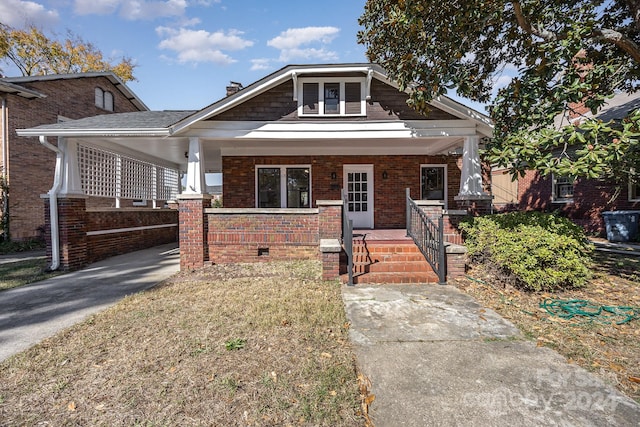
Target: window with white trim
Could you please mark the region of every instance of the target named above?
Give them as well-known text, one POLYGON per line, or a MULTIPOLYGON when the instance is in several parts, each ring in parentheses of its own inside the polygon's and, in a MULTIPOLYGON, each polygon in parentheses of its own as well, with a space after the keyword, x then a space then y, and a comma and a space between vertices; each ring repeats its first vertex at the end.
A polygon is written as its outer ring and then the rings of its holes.
POLYGON ((113 95, 110 91, 105 91, 99 87, 95 87, 95 105, 100 108, 104 109, 108 111, 114 111, 114 100, 113 95))
POLYGON ((574 178, 570 177, 562 176, 558 176, 554 174, 552 177, 552 198, 553 202, 566 203, 573 202, 574 182, 574 178))
POLYGON ((311 181, 310 166, 306 165, 289 165, 285 166, 269 165, 269 166, 256 166, 256 206, 259 208, 309 208, 311 205, 311 181))
POLYGON ((332 78, 302 78, 298 79, 298 115, 310 117, 319 116, 361 116, 366 114, 365 87, 365 78, 354 77, 332 78))

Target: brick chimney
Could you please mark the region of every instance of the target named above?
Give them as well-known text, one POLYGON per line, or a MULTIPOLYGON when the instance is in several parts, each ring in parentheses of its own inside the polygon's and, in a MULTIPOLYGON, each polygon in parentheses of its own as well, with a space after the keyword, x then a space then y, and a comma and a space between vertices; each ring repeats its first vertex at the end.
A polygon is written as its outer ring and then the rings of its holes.
POLYGON ((230 81, 230 83, 226 88, 226 95, 229 96, 239 92, 239 91, 243 89, 243 85, 242 84, 238 82, 230 81))

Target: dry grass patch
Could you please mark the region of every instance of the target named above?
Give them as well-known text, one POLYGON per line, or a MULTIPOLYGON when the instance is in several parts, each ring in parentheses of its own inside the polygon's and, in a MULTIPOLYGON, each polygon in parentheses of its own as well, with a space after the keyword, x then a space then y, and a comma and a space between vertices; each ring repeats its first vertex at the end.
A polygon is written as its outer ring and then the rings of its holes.
POLYGON ((549 346, 564 355, 572 363, 578 364, 602 377, 630 397, 640 402, 640 318, 619 325, 614 322, 604 323, 604 317, 590 319, 581 315, 567 320, 549 314, 540 304, 549 298, 564 300, 576 299, 589 301, 600 306, 631 306, 636 308, 635 314, 640 314, 640 282, 637 277, 639 257, 597 253, 595 258, 597 267, 594 279, 584 288, 548 293, 525 292, 506 285, 478 266, 469 272, 469 278, 455 281, 456 286, 472 295, 482 304, 495 310, 518 326, 528 338, 536 340, 539 346, 549 346))
POLYGON ((357 415, 359 399, 354 356, 347 338, 347 323, 338 283, 320 281, 320 264, 315 262, 274 262, 270 263, 213 266, 188 274, 181 273, 150 291, 129 297, 116 306, 3 363, 0 369, 0 425, 35 425, 41 423, 56 425, 260 425, 307 425, 348 426, 363 425, 363 419, 357 415))

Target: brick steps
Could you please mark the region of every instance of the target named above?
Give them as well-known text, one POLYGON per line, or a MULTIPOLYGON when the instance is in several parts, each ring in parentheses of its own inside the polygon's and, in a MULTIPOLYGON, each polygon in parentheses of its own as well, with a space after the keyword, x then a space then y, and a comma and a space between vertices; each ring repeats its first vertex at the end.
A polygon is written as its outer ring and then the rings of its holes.
MULTIPOLYGON (((364 284, 389 283, 393 284, 406 283, 438 283, 438 277, 414 243, 409 241, 398 242, 394 241, 376 241, 364 243, 356 240, 354 244, 354 284, 364 284)), ((348 279, 346 273, 342 278, 345 283, 348 279)))

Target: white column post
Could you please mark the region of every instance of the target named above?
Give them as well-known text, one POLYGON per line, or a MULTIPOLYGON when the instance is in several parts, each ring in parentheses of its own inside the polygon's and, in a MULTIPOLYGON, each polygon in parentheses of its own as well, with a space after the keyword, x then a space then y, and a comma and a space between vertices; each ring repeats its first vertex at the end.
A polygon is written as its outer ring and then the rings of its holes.
POLYGON ((58 145, 64 154, 62 167, 63 169, 60 195, 79 195, 84 194, 82 188, 78 160, 78 145, 76 141, 63 138, 59 138, 58 145))
POLYGON ((206 189, 204 166, 203 148, 201 141, 198 137, 189 137, 189 148, 187 173, 186 188, 183 194, 204 194, 206 189))
POLYGON ((484 197, 489 196, 483 191, 482 180, 482 170, 479 152, 479 136, 475 135, 466 137, 464 142, 462 162, 461 181, 458 197, 484 197))

